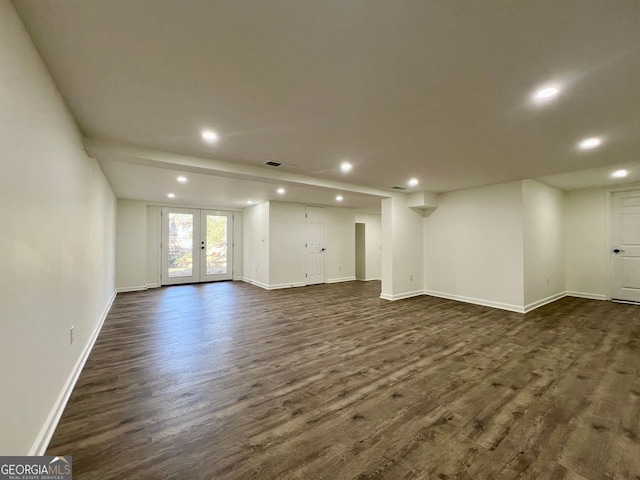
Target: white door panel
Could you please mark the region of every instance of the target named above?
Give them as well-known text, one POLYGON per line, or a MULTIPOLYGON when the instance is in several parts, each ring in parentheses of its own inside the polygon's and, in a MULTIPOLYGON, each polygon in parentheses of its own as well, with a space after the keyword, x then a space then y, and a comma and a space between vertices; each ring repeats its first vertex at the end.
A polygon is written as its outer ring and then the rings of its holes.
POLYGON ((201 242, 200 247, 201 253, 200 264, 200 281, 205 281, 228 280, 232 279, 232 272, 233 244, 232 240, 233 228, 233 214, 230 212, 225 212, 201 210, 201 242))
POLYGON ((640 191, 614 192, 611 198, 611 243, 612 247, 611 256, 611 293, 613 299, 640 302, 640 191))
POLYGON ((306 270, 306 284, 309 285, 326 282, 325 267, 325 255, 324 236, 325 234, 324 209, 317 207, 306 207, 306 260, 305 264, 306 270))

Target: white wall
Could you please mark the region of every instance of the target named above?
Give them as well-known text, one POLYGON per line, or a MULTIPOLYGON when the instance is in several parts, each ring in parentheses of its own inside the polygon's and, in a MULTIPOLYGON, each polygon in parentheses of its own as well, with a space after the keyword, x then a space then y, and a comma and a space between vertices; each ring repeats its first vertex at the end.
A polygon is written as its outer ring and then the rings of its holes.
POLYGON ((381 292, 381 298, 393 299, 393 253, 392 222, 392 198, 386 198, 381 201, 381 292))
POLYGON ((305 205, 279 202, 270 202, 269 213, 269 286, 273 288, 297 286, 305 285, 305 240, 306 230, 305 205))
POLYGON ((243 219, 243 211, 234 211, 233 214, 234 221, 233 222, 233 234, 234 238, 233 253, 233 259, 234 263, 233 268, 233 280, 241 280, 243 273, 243 228, 244 224, 243 219))
POLYGON ((147 205, 143 202, 118 199, 117 204, 116 267, 116 288, 120 291, 145 289, 147 282, 147 266, 148 258, 147 254, 148 244, 147 226, 148 222, 147 211, 147 205))
POLYGON ((451 192, 439 195, 439 206, 429 216, 424 218, 424 275, 425 291, 430 294, 510 309, 519 310, 524 304, 523 286, 524 282, 523 237, 523 206, 521 181, 451 192))
POLYGON ((150 288, 159 287, 161 282, 160 276, 161 264, 160 257, 161 251, 160 251, 161 225, 161 207, 154 205, 146 205, 147 219, 146 223, 147 227, 146 256, 146 268, 147 272, 146 279, 146 285, 150 288))
POLYGON ((243 209, 243 226, 242 241, 243 245, 242 256, 242 276, 244 280, 254 283, 266 288, 269 284, 269 211, 270 207, 269 202, 266 202, 243 209))
POLYGON ((115 196, 96 162, 86 156, 79 131, 62 98, 9 1, 0 0, 0 136, 0 257, 2 275, 0 279, 0 321, 3 329, 0 338, 0 455, 23 455, 43 452, 58 412, 63 408, 64 397, 85 350, 112 300, 115 289, 115 196), (75 342, 70 346, 69 327, 75 325, 75 342))
POLYGON ((607 259, 606 226, 606 192, 604 188, 569 191, 565 193, 564 235, 565 239, 566 263, 566 289, 569 294, 605 300, 607 292, 606 263, 607 259))
POLYGON ((565 291, 565 264, 563 235, 564 229, 564 218, 563 214, 564 196, 562 191, 534 180, 526 180, 522 182, 523 212, 524 306, 530 308, 563 296, 565 291))
POLYGON ((326 235, 325 244, 327 249, 326 254, 326 263, 327 283, 355 280, 355 214, 353 210, 337 208, 326 208, 326 214, 325 219, 326 225, 326 235))
POLYGON ((381 247, 382 243, 381 234, 381 216, 369 214, 356 214, 355 219, 356 223, 365 223, 365 276, 364 280, 381 280, 381 247))
POLYGON ((366 225, 363 223, 356 222, 355 227, 356 235, 355 242, 356 264, 356 279, 362 281, 366 280, 366 252, 365 233, 366 225))
POLYGON ((382 273, 382 286, 381 298, 393 300, 421 294, 424 288, 423 259, 423 219, 421 215, 409 207, 409 196, 404 194, 394 194, 389 198, 382 200, 382 249, 381 253, 382 273))

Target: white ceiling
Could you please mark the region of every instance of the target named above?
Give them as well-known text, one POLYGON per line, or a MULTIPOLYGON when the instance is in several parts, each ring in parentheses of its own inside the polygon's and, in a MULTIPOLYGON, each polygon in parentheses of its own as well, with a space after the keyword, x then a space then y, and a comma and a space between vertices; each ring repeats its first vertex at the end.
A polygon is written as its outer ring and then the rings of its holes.
MULTIPOLYGON (((235 0, 220 3, 206 0, 13 0, 36 45, 86 137, 256 168, 268 159, 297 165, 295 173, 313 180, 298 184, 301 189, 314 189, 314 182, 346 182, 388 192, 389 186, 402 185, 412 176, 421 179, 416 189, 440 192, 526 178, 553 176, 598 167, 608 182, 608 173, 618 165, 640 161, 640 1, 538 0, 529 2, 475 0, 405 2, 392 0, 235 0), (562 95, 545 106, 533 105, 529 97, 536 88, 552 81, 564 85, 562 95), (602 148, 582 153, 575 144, 587 136, 603 136, 602 148), (212 147, 199 138, 203 128, 217 129, 222 140, 212 147), (348 158, 355 165, 347 176, 339 171, 339 163, 348 158)), ((152 170, 158 166, 148 161, 144 168, 121 156, 118 161, 103 159, 95 152, 117 194, 164 198, 175 173, 152 170)), ((208 197, 184 190, 191 203, 220 202, 222 194, 233 205, 246 200, 247 194, 266 197, 273 190, 273 176, 265 183, 255 175, 251 179, 219 179, 215 170, 199 175, 190 186, 207 182, 208 197)), ((337 189, 321 187, 318 203, 333 203, 337 189)), ((161 170, 180 169, 163 164, 161 170)))
POLYGON ((536 178, 537 180, 565 191, 593 187, 615 187, 633 184, 635 185, 640 184, 640 162, 618 163, 614 169, 609 166, 599 167, 578 171, 536 178), (612 173, 618 170, 627 170, 627 176, 623 178, 612 177, 612 173))
POLYGON ((337 181, 318 179, 300 175, 293 168, 282 167, 277 169, 236 164, 231 162, 171 153, 94 139, 85 139, 85 147, 89 155, 98 159, 118 198, 138 200, 177 205, 241 209, 250 204, 255 204, 270 200, 315 205, 324 205, 355 209, 363 213, 380 213, 380 199, 389 196, 387 192, 337 181), (178 182, 179 175, 185 177, 187 183, 178 182), (285 193, 277 192, 281 187, 285 193), (168 194, 174 195, 170 200, 168 194))

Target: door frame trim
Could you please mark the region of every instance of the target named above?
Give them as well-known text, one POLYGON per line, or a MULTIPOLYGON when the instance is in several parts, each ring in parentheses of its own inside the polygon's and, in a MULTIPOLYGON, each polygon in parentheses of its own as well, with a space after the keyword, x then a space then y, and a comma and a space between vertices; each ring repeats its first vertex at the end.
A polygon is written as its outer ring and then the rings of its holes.
MULTIPOLYGON (((192 284, 193 283, 209 283, 219 281, 233 281, 237 279, 236 254, 236 214, 243 212, 233 209, 196 207, 177 205, 157 204, 152 206, 158 207, 158 227, 157 236, 158 254, 157 261, 158 265, 157 278, 157 284, 153 287, 159 287, 192 284), (198 263, 199 276, 199 281, 165 284, 164 280, 164 243, 164 212, 172 209, 198 211, 198 230, 200 234, 200 240, 202 237, 202 224, 203 214, 212 213, 228 216, 228 231, 231 237, 230 248, 231 254, 227 256, 230 258, 231 266, 228 279, 212 279, 202 280, 202 268, 206 263, 202 257, 198 263)), ((194 251, 200 247, 199 241, 196 246, 194 242, 194 251)))

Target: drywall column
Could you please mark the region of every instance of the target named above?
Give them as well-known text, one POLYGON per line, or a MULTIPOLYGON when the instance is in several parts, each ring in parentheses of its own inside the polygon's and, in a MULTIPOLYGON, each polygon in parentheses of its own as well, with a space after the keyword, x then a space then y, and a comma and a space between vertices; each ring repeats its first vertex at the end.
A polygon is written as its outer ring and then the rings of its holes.
POLYGON ((565 192, 564 233, 566 260, 566 290, 569 295, 602 300, 606 300, 607 288, 607 269, 606 190, 602 188, 592 188, 565 192))
POLYGON ((269 218, 270 202, 264 202, 244 209, 242 219, 242 243, 243 247, 242 254, 242 279, 250 283, 253 283, 267 289, 269 285, 269 218))
POLYGON ((524 306, 527 311, 564 296, 565 292, 565 263, 563 233, 563 219, 564 196, 562 191, 535 180, 524 180, 522 184, 523 206, 523 247, 524 269, 524 306))
POLYGON ((390 198, 382 199, 382 253, 381 257, 382 275, 382 289, 381 298, 389 300, 395 300, 423 294, 423 216, 409 207, 409 196, 404 194, 394 194, 390 198))
POLYGON ((145 290, 147 282, 147 206, 144 202, 119 199, 117 203, 116 254, 116 288, 120 291, 126 291, 145 290))
POLYGON ((356 235, 355 241, 356 257, 356 279, 364 281, 366 278, 366 243, 365 239, 366 231, 366 225, 363 223, 355 223, 356 235))
POLYGON ((355 214, 353 210, 341 208, 328 208, 325 209, 326 213, 325 218, 325 245, 327 249, 325 262, 326 270, 326 279, 327 283, 334 283, 355 280, 355 214))
POLYGON ((161 219, 161 207, 156 205, 146 205, 147 214, 146 229, 147 234, 146 251, 146 283, 148 288, 152 288, 159 287, 161 282, 160 277, 161 263, 160 259, 161 219))
POLYGON ((269 227, 269 263, 268 282, 269 288, 281 288, 305 285, 305 271, 304 267, 305 255, 305 248, 306 220, 305 215, 306 209, 305 205, 300 204, 277 202, 270 202, 268 223, 269 227))
POLYGON ((356 214, 355 219, 355 223, 363 223, 365 226, 365 277, 363 280, 381 280, 381 215, 377 214, 356 214))

